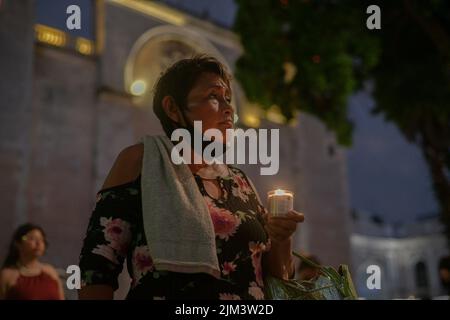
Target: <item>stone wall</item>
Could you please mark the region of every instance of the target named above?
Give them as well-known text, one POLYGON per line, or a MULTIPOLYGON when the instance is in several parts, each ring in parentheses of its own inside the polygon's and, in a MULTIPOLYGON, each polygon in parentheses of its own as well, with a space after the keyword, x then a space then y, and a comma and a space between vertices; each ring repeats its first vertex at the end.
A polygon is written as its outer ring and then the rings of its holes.
POLYGON ((81 56, 72 52, 37 46, 34 59, 31 140, 31 152, 28 177, 27 192, 28 216, 30 220, 42 225, 47 231, 50 245, 48 253, 53 263, 64 268, 68 265, 77 263, 83 235, 86 229, 87 222, 94 200, 93 184, 95 175, 95 142, 98 116, 95 96, 96 86, 96 67, 95 60, 81 56))
POLYGON ((31 148, 30 136, 31 131, 33 66, 34 12, 34 1, 26 0, 21 1, 7 0, 2 2, 0 9, 0 73, 1 77, 0 86, 0 171, 1 175, 0 184, 0 259, 4 258, 12 233, 16 226, 28 220, 28 205, 26 197, 31 148))
POLYGON ((390 299, 414 297, 419 298, 427 297, 430 298, 445 294, 444 293, 440 283, 438 269, 439 259, 448 254, 445 237, 439 234, 419 236, 401 239, 370 236, 355 233, 351 237, 352 253, 353 265, 355 266, 354 279, 355 285, 360 296, 370 299, 390 299), (366 282, 369 275, 366 271, 369 265, 379 265, 381 273, 381 286, 380 290, 375 289, 369 290, 367 287, 366 282), (416 271, 415 269, 418 262, 424 262, 426 270, 426 278, 428 282, 428 288, 418 286, 416 271))

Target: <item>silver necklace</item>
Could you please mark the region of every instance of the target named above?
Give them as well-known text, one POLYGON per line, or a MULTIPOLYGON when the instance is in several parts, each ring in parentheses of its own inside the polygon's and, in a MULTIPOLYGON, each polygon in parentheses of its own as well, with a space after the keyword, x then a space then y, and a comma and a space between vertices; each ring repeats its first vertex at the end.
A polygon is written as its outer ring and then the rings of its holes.
POLYGON ((42 271, 42 266, 39 262, 37 268, 31 268, 27 267, 20 263, 17 263, 17 265, 19 272, 25 275, 37 275, 41 273, 42 271))

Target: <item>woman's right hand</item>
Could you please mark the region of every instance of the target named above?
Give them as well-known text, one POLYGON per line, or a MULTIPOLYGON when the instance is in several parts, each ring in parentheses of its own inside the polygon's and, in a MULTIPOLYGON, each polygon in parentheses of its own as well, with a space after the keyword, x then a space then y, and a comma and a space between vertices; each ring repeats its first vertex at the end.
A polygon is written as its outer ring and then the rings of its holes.
POLYGON ((294 210, 292 210, 285 215, 273 217, 268 214, 265 216, 266 224, 266 230, 271 240, 277 242, 283 242, 289 239, 295 232, 297 230, 298 224, 304 221, 304 215, 294 210))

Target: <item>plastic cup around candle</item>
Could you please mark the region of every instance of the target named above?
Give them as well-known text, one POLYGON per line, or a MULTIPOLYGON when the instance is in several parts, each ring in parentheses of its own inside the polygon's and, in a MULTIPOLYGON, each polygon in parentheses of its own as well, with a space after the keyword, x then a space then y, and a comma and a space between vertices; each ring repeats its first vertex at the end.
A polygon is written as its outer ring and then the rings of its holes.
POLYGON ((286 214, 293 209, 293 194, 291 191, 280 189, 276 189, 268 192, 268 210, 270 215, 275 216, 281 216, 286 214))

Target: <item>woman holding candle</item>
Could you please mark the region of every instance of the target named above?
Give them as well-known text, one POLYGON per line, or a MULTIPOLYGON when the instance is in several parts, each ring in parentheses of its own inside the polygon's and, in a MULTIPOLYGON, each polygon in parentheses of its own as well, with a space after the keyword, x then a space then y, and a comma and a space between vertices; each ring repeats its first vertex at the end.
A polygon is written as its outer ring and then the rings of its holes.
MULTIPOLYGON (((281 216, 272 216, 267 213, 247 176, 240 169, 222 164, 209 165, 205 163, 185 165, 201 196, 201 205, 207 209, 215 237, 214 247, 219 273, 215 274, 204 272, 199 264, 198 272, 176 272, 172 269, 154 266, 154 249, 148 244, 149 236, 144 227, 145 216, 141 204, 145 195, 141 182, 145 150, 143 144, 136 144, 125 149, 120 153, 103 186, 97 195, 97 203, 91 218, 80 258, 82 277, 81 299, 112 299, 114 290, 118 288, 117 277, 121 270, 125 257, 132 282, 127 299, 264 299, 264 276, 269 275, 286 279, 294 275, 294 266, 291 254, 291 238, 299 222, 303 222, 303 215, 292 210, 281 216)), ((212 128, 220 130, 226 138, 226 128, 232 128, 234 111, 231 105, 231 94, 230 77, 221 63, 214 58, 205 55, 177 62, 163 74, 156 85, 153 103, 154 111, 160 120, 167 137, 171 137, 173 130, 183 128, 193 133, 193 121, 202 121, 202 132, 212 128)), ((163 195, 168 193, 170 186, 179 186, 170 182, 159 185, 157 189, 163 195)), ((173 212, 164 212, 163 208, 159 214, 164 215, 178 214, 173 212)))

